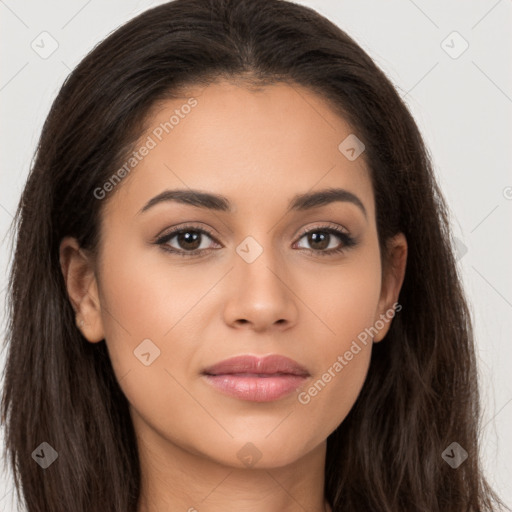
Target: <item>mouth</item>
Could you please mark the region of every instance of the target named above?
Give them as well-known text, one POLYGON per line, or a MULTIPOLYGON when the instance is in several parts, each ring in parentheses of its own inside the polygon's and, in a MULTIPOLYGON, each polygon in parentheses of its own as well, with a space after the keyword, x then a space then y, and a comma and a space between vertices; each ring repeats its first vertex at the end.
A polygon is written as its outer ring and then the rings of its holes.
POLYGON ((278 355, 271 355, 264 357, 259 357, 252 355, 241 355, 220 362, 203 370, 202 374, 208 384, 221 393, 243 400, 258 402, 267 402, 277 400, 286 396, 301 387, 310 374, 305 368, 292 359, 278 355))

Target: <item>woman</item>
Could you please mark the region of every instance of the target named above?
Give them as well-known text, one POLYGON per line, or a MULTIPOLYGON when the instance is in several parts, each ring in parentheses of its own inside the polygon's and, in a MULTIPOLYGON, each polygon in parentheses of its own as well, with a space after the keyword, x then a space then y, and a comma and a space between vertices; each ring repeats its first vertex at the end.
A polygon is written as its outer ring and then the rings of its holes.
POLYGON ((60 90, 44 126, 35 161, 18 208, 16 249, 10 284, 11 319, 2 411, 11 466, 28 511, 117 511, 155 512, 164 510, 339 511, 485 511, 501 505, 482 474, 478 456, 479 401, 470 319, 453 258, 446 212, 419 129, 387 78, 350 36, 310 9, 278 0, 176 0, 147 11, 114 32, 81 62, 60 90))

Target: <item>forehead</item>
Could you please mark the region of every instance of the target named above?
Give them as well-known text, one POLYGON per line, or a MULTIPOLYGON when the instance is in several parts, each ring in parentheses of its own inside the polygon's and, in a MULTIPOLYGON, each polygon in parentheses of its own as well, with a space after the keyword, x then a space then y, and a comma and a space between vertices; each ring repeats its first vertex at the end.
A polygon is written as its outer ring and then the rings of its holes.
POLYGON ((300 86, 281 83, 254 89, 222 80, 206 86, 184 88, 181 96, 161 102, 153 107, 145 122, 145 130, 134 147, 137 155, 128 167, 130 171, 117 187, 112 203, 122 204, 125 212, 136 213, 147 200, 166 189, 187 188, 217 192, 231 199, 234 212, 270 205, 282 208, 292 196, 319 188, 342 187, 365 198, 368 214, 373 215, 373 193, 364 153, 354 160, 347 158, 344 142, 354 137, 353 129, 345 120, 335 113, 327 102, 310 90, 300 86))

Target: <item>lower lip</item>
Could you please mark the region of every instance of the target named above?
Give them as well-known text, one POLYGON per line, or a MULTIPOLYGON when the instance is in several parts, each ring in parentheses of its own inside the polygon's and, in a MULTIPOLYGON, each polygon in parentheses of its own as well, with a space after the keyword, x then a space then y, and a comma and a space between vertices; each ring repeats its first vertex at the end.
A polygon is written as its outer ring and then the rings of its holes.
POLYGON ((277 400, 297 390, 305 381, 307 377, 289 374, 261 376, 234 374, 224 374, 222 375, 205 375, 206 380, 215 388, 225 394, 244 400, 258 402, 267 402, 277 400))

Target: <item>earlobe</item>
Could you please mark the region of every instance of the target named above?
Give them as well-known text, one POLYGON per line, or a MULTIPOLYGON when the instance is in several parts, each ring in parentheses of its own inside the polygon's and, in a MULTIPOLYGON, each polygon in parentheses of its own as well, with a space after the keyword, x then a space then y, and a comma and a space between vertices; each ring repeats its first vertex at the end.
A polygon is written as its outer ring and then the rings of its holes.
POLYGON ((61 269, 65 283, 69 299, 76 314, 76 324, 86 339, 90 342, 98 342, 104 340, 104 334, 101 315, 101 308, 95 272, 91 255, 82 249, 75 238, 67 237, 61 241, 59 253, 61 269))
POLYGON ((398 303, 399 294, 404 280, 407 260, 407 241, 403 233, 399 233, 390 239, 387 245, 387 253, 384 257, 381 292, 375 319, 375 326, 378 331, 374 338, 373 342, 378 342, 384 339, 390 327, 395 314, 402 307, 398 303))

